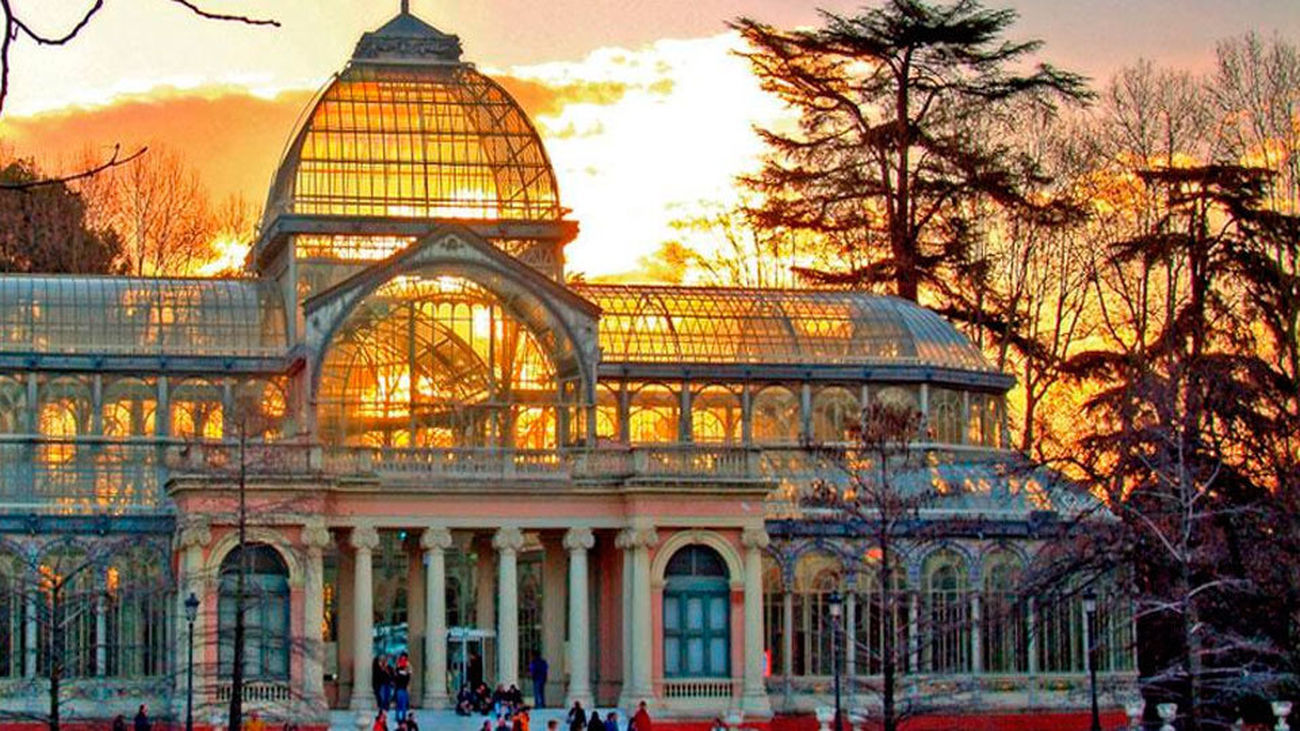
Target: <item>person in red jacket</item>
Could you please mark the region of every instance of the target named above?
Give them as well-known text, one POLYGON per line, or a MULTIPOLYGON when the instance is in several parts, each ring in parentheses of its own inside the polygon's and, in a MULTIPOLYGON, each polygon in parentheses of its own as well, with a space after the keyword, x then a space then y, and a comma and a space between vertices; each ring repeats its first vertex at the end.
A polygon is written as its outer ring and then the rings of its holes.
POLYGON ((647 705, 645 701, 641 701, 637 711, 632 720, 632 726, 638 731, 652 731, 652 721, 647 709, 647 705))

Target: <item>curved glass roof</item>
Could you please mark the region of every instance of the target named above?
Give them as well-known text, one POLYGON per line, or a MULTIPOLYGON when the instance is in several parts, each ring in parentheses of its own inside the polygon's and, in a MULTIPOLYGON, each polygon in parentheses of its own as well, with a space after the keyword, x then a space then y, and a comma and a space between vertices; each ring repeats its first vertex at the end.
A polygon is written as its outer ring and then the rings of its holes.
POLYGON ((822 290, 775 290, 704 287, 580 284, 570 288, 602 309, 598 334, 604 362, 727 364, 914 365, 989 372, 996 372, 980 351, 941 316, 906 300, 858 292, 822 290))
POLYGON ((526 114, 501 86, 459 59, 459 41, 404 12, 382 28, 364 36, 349 66, 325 88, 295 135, 280 166, 266 206, 265 223, 282 214, 497 220, 555 220, 561 217, 556 178, 537 133, 526 114))
POLYGON ((0 278, 0 353, 156 356, 282 356, 286 349, 284 304, 272 280, 210 279, 163 279, 114 277, 29 276, 9 275, 0 278))

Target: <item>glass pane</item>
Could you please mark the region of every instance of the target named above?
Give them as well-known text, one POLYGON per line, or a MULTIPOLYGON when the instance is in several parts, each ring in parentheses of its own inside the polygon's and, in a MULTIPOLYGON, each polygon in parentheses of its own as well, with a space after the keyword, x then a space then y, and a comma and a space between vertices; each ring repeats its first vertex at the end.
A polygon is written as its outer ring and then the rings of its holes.
POLYGON ((680 656, 681 648, 679 639, 675 637, 667 637, 665 640, 665 673, 670 676, 681 675, 680 656))
POLYGON ((702 638, 689 638, 687 642, 687 655, 688 673, 693 676, 704 675, 704 643, 702 638))
POLYGON ((726 673, 728 644, 725 638, 718 637, 714 637, 710 640, 709 675, 722 675, 726 673))
POLYGON ((666 596, 664 602, 664 621, 665 631, 675 631, 679 630, 679 599, 674 596, 666 596))
POLYGON ((726 629, 727 623, 727 604, 726 597, 718 596, 710 598, 709 613, 709 629, 717 631, 722 631, 726 629))
POLYGON ((689 597, 687 600, 687 629, 697 631, 703 629, 703 602, 701 598, 695 597, 689 597))

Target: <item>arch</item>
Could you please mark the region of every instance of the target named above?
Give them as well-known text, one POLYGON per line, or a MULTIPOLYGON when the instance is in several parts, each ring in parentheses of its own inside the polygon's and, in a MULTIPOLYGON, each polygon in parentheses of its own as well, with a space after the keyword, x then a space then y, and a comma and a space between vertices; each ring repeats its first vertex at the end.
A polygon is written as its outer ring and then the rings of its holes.
POLYGON ((960 444, 963 439, 964 424, 962 418, 962 394, 955 390, 931 387, 928 394, 927 408, 929 412, 926 417, 928 435, 931 441, 946 444, 960 444))
POLYGON ((636 444, 651 444, 674 443, 679 442, 681 423, 681 400, 679 392, 666 385, 658 383, 641 384, 631 395, 628 413, 630 443, 636 444))
MULTIPOLYGON (((257 543, 269 546, 276 550, 280 558, 287 566, 289 573, 289 583, 291 588, 302 587, 305 569, 299 555, 288 541, 277 531, 259 526, 248 526, 245 531, 247 544, 257 543)), ((208 576, 219 576, 222 565, 227 556, 238 547, 238 532, 230 531, 215 540, 209 551, 205 567, 208 576)))
POLYGON ((187 439, 220 440, 225 436, 225 389, 221 383, 203 378, 188 378, 175 385, 168 394, 170 435, 187 439))
MULTIPOLYGON (((244 549, 248 552, 244 589, 244 677, 254 680, 288 681, 290 670, 290 599, 289 568, 280 551, 267 544, 247 542, 244 549)), ((239 565, 244 555, 237 546, 222 559, 218 582, 218 657, 219 675, 228 677, 233 670, 235 617, 240 608, 238 597, 239 565)))
POLYGON ((103 574, 103 556, 94 550, 95 546, 79 540, 60 538, 42 547, 36 565, 36 607, 37 640, 36 653, 36 672, 38 676, 47 675, 57 655, 66 678, 95 676, 97 670, 95 649, 101 641, 97 626, 97 613, 95 604, 103 574))
POLYGON ((814 442, 821 443, 847 442, 851 440, 853 428, 860 422, 862 409, 858 395, 847 388, 840 386, 833 386, 820 389, 814 394, 812 404, 812 437, 814 442))
POLYGON ((1020 575, 1026 565, 1018 554, 1006 548, 998 547, 985 553, 981 562, 981 642, 985 673, 1023 673, 1028 671, 1028 616, 1024 600, 1019 591, 1020 575))
POLYGON ((969 671, 970 655, 970 629, 967 622, 968 608, 969 562, 965 556, 950 548, 944 547, 930 553, 923 562, 922 571, 925 623, 923 630, 925 643, 925 666, 930 673, 960 673, 969 671))
POLYGON ((137 377, 121 377, 107 382, 104 386, 101 405, 103 433, 106 437, 123 438, 138 436, 152 436, 156 434, 157 388, 156 383, 137 377))
POLYGON ((755 443, 781 444, 790 444, 799 442, 802 421, 800 399, 792 389, 782 385, 770 385, 755 393, 752 400, 751 415, 752 424, 751 428, 752 438, 755 443))
POLYGON ((620 397, 618 391, 606 383, 598 383, 595 390, 595 436, 599 440, 617 441, 621 439, 620 408, 620 397))
POLYGON ((731 589, 743 589, 743 578, 744 574, 742 558, 732 543, 716 532, 707 530, 687 530, 676 532, 657 549, 651 567, 652 582, 656 586, 662 586, 666 580, 666 571, 667 565, 672 556, 683 547, 695 544, 708 546, 718 553, 726 564, 731 589))
POLYGON ((728 677, 730 673, 730 626, 731 622, 729 578, 725 560, 714 548, 700 543, 692 543, 676 549, 665 563, 665 583, 663 597, 663 641, 664 673, 666 677, 728 677))
POLYGON ((105 602, 103 607, 105 636, 102 640, 106 664, 104 675, 131 677, 153 677, 166 674, 171 668, 171 658, 174 648, 168 646, 169 622, 174 586, 168 566, 162 566, 157 559, 159 546, 140 545, 110 557, 104 572, 105 602))
POLYGON ((26 654, 26 635, 27 603, 23 598, 26 566, 5 545, 0 545, 0 679, 21 677, 24 672, 24 662, 26 654))
POLYGON ((738 444, 742 439, 742 402, 735 389, 727 386, 713 384, 698 389, 692 394, 691 407, 692 441, 707 444, 738 444))
POLYGON ((27 403, 27 389, 24 383, 16 378, 5 376, 0 376, 0 434, 18 434, 27 432, 29 428, 25 422, 27 403))
MULTIPOLYGON (((79 454, 77 438, 91 433, 93 429, 93 410, 90 385, 82 378, 70 376, 60 376, 41 382, 38 391, 36 417, 38 433, 47 439, 38 450, 38 462, 47 467, 68 464, 78 460, 79 454)), ((75 480, 69 473, 73 471, 55 468, 47 472, 47 477, 57 482, 62 482, 61 478, 75 480)))

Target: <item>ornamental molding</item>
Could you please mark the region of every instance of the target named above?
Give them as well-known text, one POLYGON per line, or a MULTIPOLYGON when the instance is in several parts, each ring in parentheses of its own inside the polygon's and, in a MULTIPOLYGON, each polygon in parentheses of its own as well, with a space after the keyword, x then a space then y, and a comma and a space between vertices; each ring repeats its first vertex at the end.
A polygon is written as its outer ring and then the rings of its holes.
POLYGON ((620 532, 616 539, 616 546, 625 549, 652 548, 659 543, 659 537, 654 527, 642 527, 638 528, 627 528, 620 532))
POLYGON ((748 549, 762 550, 767 548, 770 544, 771 540, 765 529, 761 527, 750 527, 744 529, 741 536, 741 544, 748 549))
POLYGON ((317 550, 322 550, 331 544, 333 539, 330 531, 323 521, 315 520, 306 524, 302 530, 300 538, 303 545, 310 549, 317 550))
POLYGON ((177 543, 181 549, 198 548, 203 548, 210 544, 212 539, 210 524, 206 518, 196 517, 187 522, 179 531, 177 543))
POLYGON ((594 534, 590 528, 570 528, 565 534, 563 540, 563 547, 571 552, 589 550, 594 546, 595 540, 594 534))
POLYGON ((379 544, 379 538, 377 530, 372 525, 360 525, 352 528, 349 540, 350 545, 357 550, 373 551, 379 544))
POLYGON ((453 537, 451 531, 445 527, 438 526, 426 528, 422 533, 420 540, 420 547, 427 551, 436 551, 440 552, 449 549, 453 544, 453 537))
POLYGON ((497 530, 492 539, 492 545, 498 552, 507 553, 513 553, 518 551, 524 546, 524 537, 522 532, 518 527, 508 526, 497 530))

